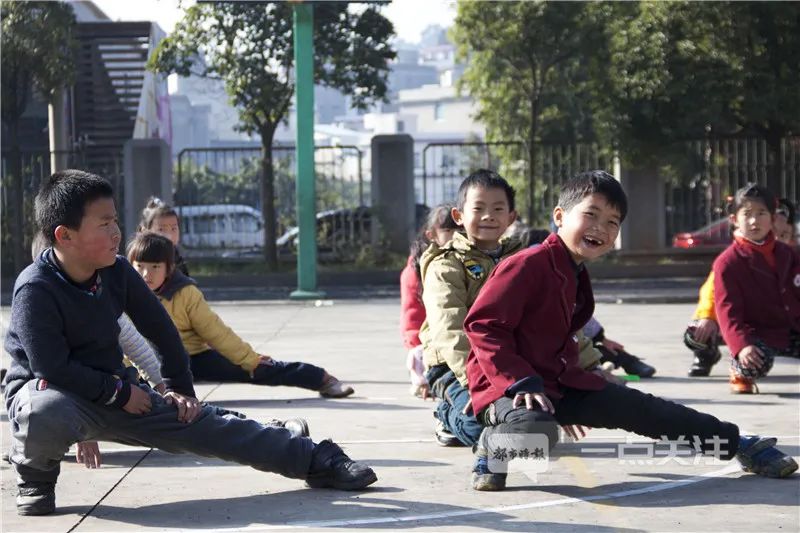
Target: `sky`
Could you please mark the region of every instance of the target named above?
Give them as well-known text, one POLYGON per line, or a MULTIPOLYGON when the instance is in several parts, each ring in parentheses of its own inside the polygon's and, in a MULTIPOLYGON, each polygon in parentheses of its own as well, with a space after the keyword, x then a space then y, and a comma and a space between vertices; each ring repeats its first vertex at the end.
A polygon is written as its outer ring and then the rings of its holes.
MULTIPOLYGON (((455 0, 393 0, 391 4, 383 8, 384 15, 392 21, 395 27, 395 31, 400 39, 412 43, 418 42, 422 31, 429 25, 436 24, 446 27, 451 25, 455 16, 455 0)), ((179 7, 179 0, 93 0, 95 4, 113 20, 155 20, 168 34, 182 15, 182 11, 179 7)), ((190 5, 191 1, 183 0, 183 5, 190 5)))

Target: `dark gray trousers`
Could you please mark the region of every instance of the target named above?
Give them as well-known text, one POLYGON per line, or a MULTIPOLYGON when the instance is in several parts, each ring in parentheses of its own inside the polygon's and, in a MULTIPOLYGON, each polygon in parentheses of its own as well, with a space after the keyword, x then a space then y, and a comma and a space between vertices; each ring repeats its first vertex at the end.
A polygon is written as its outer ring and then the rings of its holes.
POLYGON ((285 428, 265 426, 253 420, 242 419, 232 415, 220 415, 216 407, 205 405, 196 419, 189 424, 177 421, 177 410, 146 385, 140 387, 151 395, 152 410, 144 415, 132 415, 120 409, 98 405, 49 384, 37 387, 42 381, 34 378, 19 390, 10 401, 8 413, 12 437, 10 459, 17 472, 19 482, 33 481, 56 482, 59 473, 60 461, 73 443, 89 440, 105 440, 130 445, 157 448, 170 453, 190 453, 206 457, 214 457, 292 478, 305 479, 309 470, 314 443, 308 437, 293 437, 285 428))

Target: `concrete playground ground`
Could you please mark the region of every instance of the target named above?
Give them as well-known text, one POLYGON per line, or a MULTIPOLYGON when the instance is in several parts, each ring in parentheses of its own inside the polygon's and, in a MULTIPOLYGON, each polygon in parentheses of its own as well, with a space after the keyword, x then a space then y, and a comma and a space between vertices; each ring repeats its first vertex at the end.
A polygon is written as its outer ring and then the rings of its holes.
MULTIPOLYGON (((284 360, 302 360, 319 364, 357 388, 353 398, 325 401, 309 391, 234 384, 201 383, 196 387, 202 399, 240 411, 257 420, 303 416, 309 421, 314 440, 332 436, 354 458, 372 465, 380 480, 363 493, 305 489, 302 482, 215 460, 101 442, 103 467, 88 471, 67 456, 57 487, 57 512, 53 516, 22 518, 15 513, 15 478, 8 464, 2 463, 2 531, 263 531, 277 529, 360 530, 631 531, 800 531, 800 474, 779 481, 742 473, 737 463, 667 453, 651 441, 616 430, 591 430, 584 441, 559 445, 546 470, 534 478, 519 472, 510 475, 505 493, 476 493, 468 487, 472 456, 467 448, 441 448, 433 441, 433 405, 410 396, 398 326, 399 301, 393 297, 313 303, 289 303, 284 301, 214 302, 213 307, 231 327, 262 352, 284 360), (655 451, 655 457, 618 452, 637 447, 655 451)), ((717 365, 709 378, 686 378, 690 355, 679 341, 692 304, 600 303, 595 314, 606 326, 607 334, 658 368, 657 377, 630 385, 735 422, 745 431, 777 436, 781 448, 796 458, 800 455, 800 360, 780 358, 756 396, 735 396, 728 393, 726 364, 717 365)), ((1 432, 4 450, 8 447, 8 422, 3 412, 1 432)), ((7 324, 9 308, 2 308, 2 319, 7 324)))

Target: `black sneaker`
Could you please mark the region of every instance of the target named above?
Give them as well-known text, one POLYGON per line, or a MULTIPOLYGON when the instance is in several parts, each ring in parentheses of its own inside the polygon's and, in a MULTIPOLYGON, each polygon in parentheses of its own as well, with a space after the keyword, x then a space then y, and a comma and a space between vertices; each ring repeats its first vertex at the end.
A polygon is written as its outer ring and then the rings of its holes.
POLYGON ((55 482, 24 482, 18 486, 18 494, 16 498, 17 511, 18 515, 29 516, 38 516, 50 514, 55 511, 55 482))
POLYGON ((642 378, 651 378, 656 373, 656 369, 652 366, 645 363, 638 357, 623 350, 619 350, 616 357, 618 365, 628 374, 636 375, 642 378))
POLYGON ((276 419, 271 420, 265 423, 266 426, 281 427, 289 430, 293 437, 310 437, 310 432, 308 424, 306 420, 301 418, 290 418, 283 421, 276 419))
POLYGON ((787 477, 798 469, 798 465, 792 457, 782 452, 775 447, 776 439, 756 436, 741 436, 740 445, 736 455, 744 471, 768 477, 777 478, 787 477))
POLYGON ((718 347, 715 347, 704 350, 694 350, 694 358, 693 363, 688 373, 689 377, 705 377, 709 375, 713 365, 720 361, 721 355, 720 351, 718 347))
POLYGON ((656 369, 650 365, 645 363, 638 357, 623 350, 618 350, 616 354, 601 344, 598 343, 594 346, 601 352, 602 356, 600 360, 601 363, 607 362, 611 362, 615 368, 622 368, 627 374, 634 375, 644 378, 650 378, 656 373, 656 369))
POLYGON ((350 459, 337 444, 333 443, 329 438, 317 444, 312 451, 311 465, 305 483, 312 488, 332 488, 342 490, 360 490, 377 481, 377 477, 374 471, 365 464, 356 462, 350 459))

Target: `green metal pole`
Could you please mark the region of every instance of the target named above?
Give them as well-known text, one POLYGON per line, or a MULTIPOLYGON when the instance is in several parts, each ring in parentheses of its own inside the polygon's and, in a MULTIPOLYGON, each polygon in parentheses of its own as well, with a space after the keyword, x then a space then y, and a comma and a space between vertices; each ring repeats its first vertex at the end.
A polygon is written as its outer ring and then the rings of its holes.
POLYGON ((324 296, 317 288, 316 204, 315 196, 314 139, 314 102, 313 7, 310 3, 299 2, 293 5, 295 73, 296 117, 296 179, 297 215, 299 234, 297 269, 298 288, 289 295, 293 299, 315 299, 324 296))

